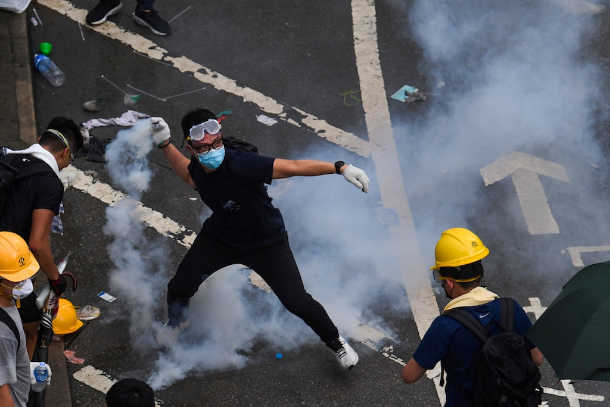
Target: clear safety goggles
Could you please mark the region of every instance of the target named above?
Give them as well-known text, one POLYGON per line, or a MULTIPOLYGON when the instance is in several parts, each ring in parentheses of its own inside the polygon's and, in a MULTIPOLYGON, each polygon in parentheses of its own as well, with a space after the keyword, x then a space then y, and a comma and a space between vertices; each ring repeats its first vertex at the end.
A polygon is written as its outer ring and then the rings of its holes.
POLYGON ((189 140, 197 142, 203 140, 206 134, 215 135, 219 133, 221 129, 221 124, 217 120, 213 119, 206 120, 207 121, 192 127, 189 132, 189 140))

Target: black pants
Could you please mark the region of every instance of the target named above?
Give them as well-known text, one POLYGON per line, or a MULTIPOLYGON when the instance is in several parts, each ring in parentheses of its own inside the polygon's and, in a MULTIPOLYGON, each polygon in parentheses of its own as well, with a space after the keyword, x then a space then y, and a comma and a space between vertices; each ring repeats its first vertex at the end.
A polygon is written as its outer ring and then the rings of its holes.
POLYGON ((326 344, 334 349, 338 335, 338 331, 323 307, 305 289, 298 268, 287 240, 268 247, 246 250, 231 248, 211 239, 201 231, 179 266, 175 276, 169 281, 167 298, 169 321, 169 325, 177 325, 184 319, 185 309, 188 305, 190 299, 196 292, 203 281, 219 269, 234 264, 243 264, 255 271, 265 280, 287 310, 301 318, 307 325, 311 327, 326 344))

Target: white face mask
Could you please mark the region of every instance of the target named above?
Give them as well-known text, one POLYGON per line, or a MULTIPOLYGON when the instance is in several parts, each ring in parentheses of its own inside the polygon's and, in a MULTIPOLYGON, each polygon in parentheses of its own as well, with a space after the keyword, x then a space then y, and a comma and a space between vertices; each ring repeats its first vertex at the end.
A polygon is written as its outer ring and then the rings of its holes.
POLYGON ((27 279, 18 283, 13 289, 12 291, 12 295, 14 299, 22 299, 30 295, 33 291, 33 285, 31 280, 27 279))

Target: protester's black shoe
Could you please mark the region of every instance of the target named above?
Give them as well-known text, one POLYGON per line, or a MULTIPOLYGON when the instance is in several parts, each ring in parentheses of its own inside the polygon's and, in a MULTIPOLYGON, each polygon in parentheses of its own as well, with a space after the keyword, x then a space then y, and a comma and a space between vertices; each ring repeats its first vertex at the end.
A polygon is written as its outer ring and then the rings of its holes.
POLYGON ((168 23, 163 19, 159 15, 156 10, 151 10, 147 11, 141 10, 136 9, 133 15, 134 20, 140 25, 147 27, 156 35, 165 36, 171 34, 171 29, 168 23))
POLYGON ((122 8, 122 4, 120 0, 101 0, 96 7, 89 11, 86 17, 86 23, 90 25, 98 25, 104 23, 107 19, 109 17, 119 12, 122 8))

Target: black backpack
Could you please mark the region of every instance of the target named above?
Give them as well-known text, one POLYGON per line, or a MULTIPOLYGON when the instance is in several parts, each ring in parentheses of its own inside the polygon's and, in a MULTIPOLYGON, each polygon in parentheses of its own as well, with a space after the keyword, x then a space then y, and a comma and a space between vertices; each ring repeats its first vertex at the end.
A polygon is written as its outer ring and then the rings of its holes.
POLYGON ((501 333, 490 336, 486 327, 476 318, 466 310, 457 308, 448 311, 442 314, 451 317, 473 333, 477 339, 481 341, 482 346, 475 358, 474 364, 475 374, 473 386, 473 407, 537 407, 541 402, 542 389, 539 384, 541 377, 540 371, 533 361, 524 336, 514 332, 514 301, 509 298, 500 298, 501 314, 501 333))
POLYGON ((6 147, 2 147, 0 151, 0 219, 4 213, 4 209, 12 188, 18 181, 37 174, 52 172, 52 170, 47 164, 28 155, 16 154, 8 154, 6 147))
POLYGON ((227 136, 229 137, 223 137, 223 142, 224 146, 240 151, 258 153, 258 147, 246 141, 237 139, 233 137, 227 136))

